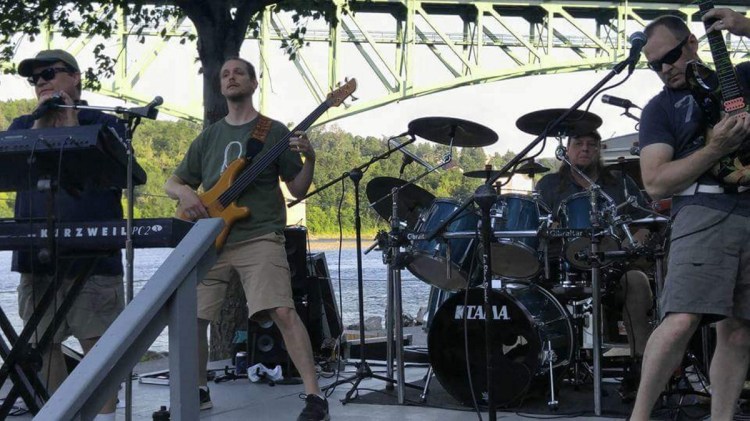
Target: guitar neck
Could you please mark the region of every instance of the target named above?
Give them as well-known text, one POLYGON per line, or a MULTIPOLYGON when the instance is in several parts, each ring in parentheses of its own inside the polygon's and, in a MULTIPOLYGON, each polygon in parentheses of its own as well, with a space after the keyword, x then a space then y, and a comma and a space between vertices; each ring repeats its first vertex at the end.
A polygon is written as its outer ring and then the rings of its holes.
POLYGON ((257 177, 289 147, 290 138, 294 136, 296 132, 306 130, 326 111, 330 108, 329 101, 327 100, 318 106, 315 110, 279 141, 266 153, 261 156, 259 160, 243 171, 226 191, 219 195, 218 200, 225 207, 235 201, 257 177))
MULTIPOLYGON (((732 64, 724 39, 719 31, 707 32, 707 37, 714 62, 721 91, 723 110, 727 113, 733 113, 746 110, 745 100, 738 82, 735 70, 732 64)), ((712 0, 699 0, 699 9, 703 15, 714 7, 712 0)), ((707 30, 714 21, 705 21, 704 25, 707 30)))

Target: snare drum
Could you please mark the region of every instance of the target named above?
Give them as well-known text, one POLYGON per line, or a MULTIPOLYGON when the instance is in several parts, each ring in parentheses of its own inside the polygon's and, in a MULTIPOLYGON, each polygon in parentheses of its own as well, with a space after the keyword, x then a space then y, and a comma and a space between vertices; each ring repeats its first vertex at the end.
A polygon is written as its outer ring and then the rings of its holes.
MULTIPOLYGON (((492 245, 492 272, 502 277, 517 280, 525 280, 537 276, 543 267, 541 255, 539 248, 540 244, 539 237, 528 237, 498 238, 492 245)), ((538 199, 530 196, 515 194, 507 194, 499 196, 491 211, 492 219, 492 231, 535 231, 539 229, 541 222, 539 218, 550 214, 548 207, 538 199)))
MULTIPOLYGON (((432 240, 413 240, 409 250, 413 258, 407 267, 411 273, 424 282, 439 288, 449 290, 459 290, 467 287, 468 282, 475 257, 477 241, 473 238, 457 238, 444 241, 432 240), (450 256, 447 256, 448 250, 450 244, 450 256), (447 274, 449 268, 450 278, 447 274)), ((428 210, 421 215, 415 226, 416 233, 429 233, 439 226, 450 215, 460 207, 460 203, 450 199, 436 199, 428 210)), ((448 225, 445 232, 476 232, 480 216, 471 211, 465 210, 448 225)))
MULTIPOLYGON (((558 210, 558 218, 562 228, 573 229, 587 229, 591 228, 590 216, 591 211, 590 196, 588 192, 579 192, 562 201, 558 210)), ((589 235, 579 237, 564 239, 563 252, 565 259, 569 262, 571 266, 577 269, 586 270, 591 268, 591 264, 587 260, 576 256, 577 253, 590 250, 591 243, 589 235)), ((599 245, 599 252, 615 251, 620 249, 620 240, 611 227, 609 227, 609 233, 601 238, 599 245)), ((605 198, 599 195, 599 211, 613 205, 605 198)))

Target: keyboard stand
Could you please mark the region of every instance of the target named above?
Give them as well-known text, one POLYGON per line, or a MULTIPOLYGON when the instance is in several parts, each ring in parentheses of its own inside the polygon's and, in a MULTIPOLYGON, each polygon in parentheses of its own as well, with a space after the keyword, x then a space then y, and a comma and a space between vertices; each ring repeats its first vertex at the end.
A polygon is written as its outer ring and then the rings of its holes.
POLYGON ((35 346, 29 342, 37 328, 43 316, 54 302, 57 293, 63 282, 61 280, 49 286, 36 306, 32 315, 18 336, 4 313, 0 308, 0 327, 8 340, 13 344, 11 349, 0 337, 0 354, 4 361, 0 370, 0 388, 10 376, 13 386, 0 407, 0 419, 4 419, 9 415, 18 396, 22 398, 31 412, 35 415, 49 398, 48 392, 40 380, 38 374, 42 367, 42 356, 51 343, 57 330, 83 287, 86 280, 100 256, 84 256, 77 260, 83 265, 74 278, 71 288, 54 314, 52 321, 35 346))

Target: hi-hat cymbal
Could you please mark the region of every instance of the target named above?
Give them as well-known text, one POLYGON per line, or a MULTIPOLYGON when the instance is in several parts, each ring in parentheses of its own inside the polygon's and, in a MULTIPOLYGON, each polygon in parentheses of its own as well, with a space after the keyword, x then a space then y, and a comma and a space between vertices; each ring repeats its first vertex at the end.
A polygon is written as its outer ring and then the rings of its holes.
POLYGON ((498 140, 498 135, 492 130, 480 124, 469 121, 456 118, 446 117, 424 117, 412 121, 408 124, 409 133, 416 135, 430 141, 446 145, 451 145, 461 147, 480 147, 492 145, 498 140))
POLYGON ((405 186, 398 192, 398 215, 400 220, 406 221, 407 227, 412 228, 416 223, 422 211, 428 209, 436 197, 419 186, 412 184, 407 185, 407 181, 398 178, 388 177, 375 177, 367 184, 366 191, 367 196, 370 203, 375 203, 372 207, 381 217, 388 221, 391 217, 392 213, 392 200, 389 198, 382 200, 379 199, 390 194, 393 188, 405 186))
MULTIPOLYGON (((579 110, 575 110, 554 129, 547 132, 547 137, 552 137, 574 135, 581 135, 589 133, 600 127, 602 123, 602 119, 593 113, 579 110)), ((516 121, 516 125, 520 130, 533 135, 539 135, 545 132, 548 126, 569 109, 546 109, 532 112, 522 116, 516 121)))
POLYGON ((528 161, 516 169, 515 173, 520 174, 528 174, 526 175, 535 174, 541 174, 550 171, 550 169, 534 161, 528 161))

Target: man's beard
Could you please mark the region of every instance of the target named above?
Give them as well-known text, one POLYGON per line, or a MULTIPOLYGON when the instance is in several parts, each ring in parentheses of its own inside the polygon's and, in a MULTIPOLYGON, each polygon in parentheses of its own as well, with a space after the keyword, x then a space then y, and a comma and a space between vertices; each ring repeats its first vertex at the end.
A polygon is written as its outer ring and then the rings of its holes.
POLYGON ((242 102, 246 99, 251 95, 246 92, 237 92, 239 93, 234 93, 226 95, 225 96, 226 100, 230 102, 242 102))

